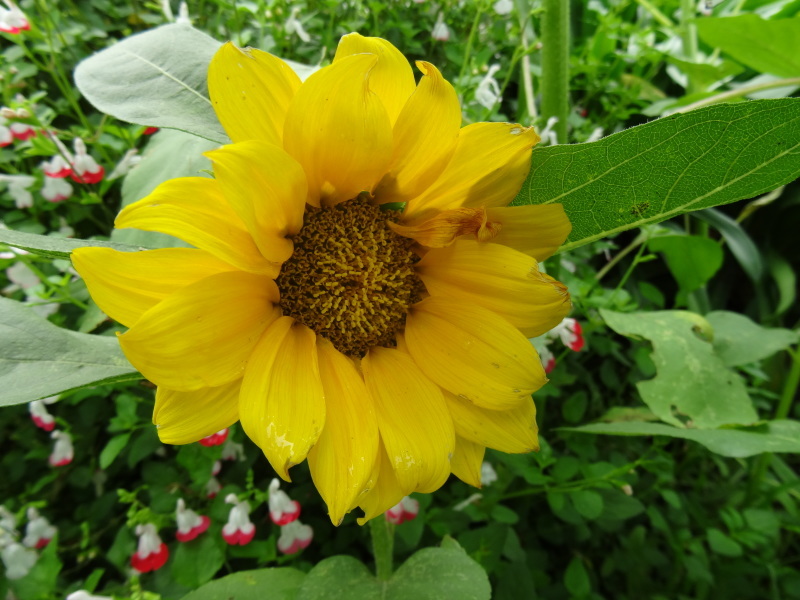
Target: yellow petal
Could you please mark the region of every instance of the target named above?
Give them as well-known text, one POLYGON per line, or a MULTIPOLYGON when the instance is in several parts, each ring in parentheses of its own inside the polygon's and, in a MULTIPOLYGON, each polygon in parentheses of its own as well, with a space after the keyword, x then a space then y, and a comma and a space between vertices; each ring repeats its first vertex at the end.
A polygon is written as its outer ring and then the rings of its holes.
POLYGON ((532 345, 519 331, 498 315, 478 305, 436 296, 431 296, 412 306, 406 321, 405 341, 416 365, 435 383, 454 394, 477 405, 495 410, 505 410, 518 406, 547 381, 543 368, 532 345))
POLYGON ((453 419, 457 437, 507 453, 526 453, 539 449, 535 404, 530 398, 517 407, 507 410, 491 410, 478 407, 451 394, 445 390, 444 396, 453 419))
POLYGON ((251 48, 241 49, 229 41, 219 49, 209 65, 208 76, 209 95, 218 118, 233 142, 258 139, 281 146, 285 116, 292 98, 301 84, 300 79, 284 61, 268 53, 251 48))
POLYGON ((348 56, 359 54, 372 54, 378 57, 377 63, 370 74, 369 88, 379 97, 393 125, 396 121, 404 105, 415 89, 415 82, 413 72, 408 61, 402 53, 389 42, 383 39, 374 37, 364 37, 357 33, 350 33, 341 38, 333 60, 334 64, 348 56))
POLYGON ((264 259, 242 221, 231 208, 223 195, 218 183, 213 179, 197 177, 172 179, 159 185, 150 195, 124 208, 114 222, 117 228, 134 228, 149 231, 156 231, 175 236, 243 270, 277 277, 280 266, 264 259))
POLYGON ((381 515, 401 501, 406 495, 398 482, 394 469, 383 444, 379 444, 378 458, 373 475, 374 487, 359 500, 359 505, 365 513, 364 517, 358 519, 358 524, 362 525, 373 518, 381 515))
POLYGON ((378 202, 406 202, 418 195, 435 181, 448 163, 455 149, 461 123, 461 111, 456 92, 432 64, 420 61, 416 64, 424 74, 416 90, 407 101, 394 126, 394 149, 391 169, 383 178, 376 189, 375 194, 378 202))
POLYGON ((389 227, 400 235, 414 239, 420 244, 428 248, 439 248, 449 246, 457 238, 463 236, 473 236, 479 241, 487 241, 495 236, 500 227, 499 223, 488 221, 487 209, 481 208, 462 208, 447 210, 435 213, 431 218, 410 225, 388 222, 389 227))
POLYGON ((86 247, 74 250, 71 255, 73 265, 85 282, 94 301, 108 316, 128 327, 132 327, 144 313, 174 292, 203 278, 218 273, 235 270, 233 266, 216 258, 205 251, 186 248, 171 248, 137 252, 121 252, 108 248, 86 247))
POLYGON ((206 387, 216 387, 242 377, 247 361, 261 334, 275 317, 272 303, 278 302, 278 291, 273 281, 265 277, 234 271, 212 275, 176 291, 144 314, 128 332, 119 337, 121 347, 132 364, 149 380, 173 390, 188 391, 206 387))
POLYGON ((533 257, 540 262, 553 255, 559 246, 563 244, 570 232, 572 227, 561 204, 550 204, 548 205, 533 205, 509 207, 492 207, 487 209, 487 217, 490 222, 498 223, 497 233, 490 240, 496 243, 503 244, 533 257))
POLYGON ((299 232, 303 224, 307 186, 305 174, 300 164, 279 147, 259 141, 253 140, 226 146, 206 154, 213 162, 216 179, 227 201, 245 225, 263 256, 272 263, 280 263, 292 256, 293 244, 286 236, 293 235, 299 232))
POLYGON ((162 443, 178 445, 192 443, 230 426, 238 420, 238 397, 242 379, 237 380, 217 387, 200 389, 188 392, 181 392, 159 386, 157 390, 153 418, 153 422, 157 427, 158 436, 162 443))
POLYGON ((485 452, 485 447, 457 436, 455 451, 451 462, 453 474, 464 482, 477 488, 481 488, 481 468, 485 452))
POLYGON ((253 352, 247 367, 240 395, 239 409, 242 426, 249 437, 260 447, 278 475, 286 481, 290 481, 289 468, 303 461, 323 430, 326 417, 325 401, 317 358, 315 333, 290 317, 280 317, 264 333, 253 352))
POLYGON ((380 433, 399 484, 405 495, 414 491, 431 492, 439 488, 446 480, 450 471, 450 460, 454 447, 454 428, 440 389, 429 380, 417 367, 409 356, 396 349, 373 347, 362 361, 365 383, 376 408, 380 433))
POLYGON ((321 201, 327 206, 354 198, 362 191, 372 191, 376 183, 388 168, 392 151, 392 133, 389 118, 380 100, 369 88, 370 74, 378 59, 374 54, 358 54, 343 58, 311 75, 298 91, 288 111, 284 134, 284 149, 302 164, 308 178, 308 203, 318 207, 321 201))
POLYGON ((379 442, 377 422, 374 409, 361 376, 351 360, 335 349, 331 343, 318 336, 317 341, 320 375, 325 398, 326 419, 324 428, 316 444, 307 455, 312 478, 328 508, 328 513, 334 525, 340 524, 346 513, 354 507, 362 494, 367 490, 376 461, 379 442))
POLYGON ((492 243, 482 243, 467 239, 459 239, 449 247, 430 250, 415 266, 415 270, 431 295, 466 301, 480 305, 496 313, 521 330, 526 338, 539 336, 558 325, 571 309, 570 297, 565 285, 540 272, 536 260, 529 256, 503 245, 492 243))
POLYGON ((540 140, 533 128, 525 128, 517 124, 503 123, 475 123, 461 129, 453 156, 438 179, 418 197, 410 201, 406 208, 405 221, 412 221, 432 210, 442 210, 462 207, 505 206, 516 196, 530 169, 530 156, 532 147, 540 140))

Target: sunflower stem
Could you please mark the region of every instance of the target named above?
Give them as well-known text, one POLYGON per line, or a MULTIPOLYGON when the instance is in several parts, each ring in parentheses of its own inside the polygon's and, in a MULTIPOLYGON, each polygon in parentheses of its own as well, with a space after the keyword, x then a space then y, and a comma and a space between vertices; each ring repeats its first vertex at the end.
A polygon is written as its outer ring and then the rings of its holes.
POLYGON ((370 531, 376 568, 376 575, 378 580, 383 581, 387 581, 391 578, 393 566, 394 525, 390 523, 382 516, 369 520, 370 531))
POLYGON ((567 144, 567 123, 569 112, 568 94, 569 90, 569 27, 570 13, 569 0, 544 0, 544 10, 541 21, 542 56, 541 113, 545 121, 555 116, 558 120, 553 129, 557 136, 558 144, 567 144))

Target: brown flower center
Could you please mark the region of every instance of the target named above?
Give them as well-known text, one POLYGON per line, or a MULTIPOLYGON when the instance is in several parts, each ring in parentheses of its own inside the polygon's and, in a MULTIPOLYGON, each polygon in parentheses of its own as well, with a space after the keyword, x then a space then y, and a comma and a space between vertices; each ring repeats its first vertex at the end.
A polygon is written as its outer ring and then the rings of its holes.
POLYGON ((359 197, 328 208, 307 208, 301 231, 293 238, 294 252, 284 264, 276 281, 280 292, 280 306, 284 314, 293 317, 330 341, 340 351, 347 355, 363 356, 371 346, 394 347, 397 332, 403 329, 408 308, 420 299, 423 286, 412 267, 420 258, 410 250, 414 240, 397 235, 389 228, 388 221, 398 221, 399 213, 395 211, 382 211, 365 198, 359 197))

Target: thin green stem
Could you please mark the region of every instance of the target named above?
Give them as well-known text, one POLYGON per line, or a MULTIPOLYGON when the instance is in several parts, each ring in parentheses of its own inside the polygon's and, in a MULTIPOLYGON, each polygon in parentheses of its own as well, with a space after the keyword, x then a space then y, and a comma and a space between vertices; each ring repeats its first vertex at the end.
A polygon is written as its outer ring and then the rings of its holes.
POLYGON ((387 581, 391 578, 393 567, 394 525, 388 522, 383 515, 370 520, 369 523, 373 549, 373 554, 376 566, 376 576, 379 581, 387 581))
POLYGON ((648 240, 649 236, 643 232, 640 232, 635 239, 608 262, 595 276, 595 279, 598 283, 617 263, 639 246, 648 240))
MULTIPOLYGON (((683 43, 683 52, 685 59, 691 62, 696 62, 698 48, 696 27, 692 20, 695 18, 695 0, 681 0, 681 13, 680 22, 681 36, 683 43)), ((690 82, 690 88, 692 87, 690 82)))
POLYGON ((698 101, 677 110, 676 113, 683 113, 714 104, 723 101, 740 97, 763 90, 791 86, 800 86, 800 78, 788 78, 778 80, 745 86, 740 87, 734 90, 730 90, 698 101))
POLYGON ((644 8, 661 24, 669 28, 673 28, 676 26, 671 19, 665 15, 655 6, 648 0, 636 0, 638 4, 644 8))
POLYGON ((483 1, 477 3, 477 8, 465 47, 463 58, 457 81, 459 85, 463 86, 463 78, 466 73, 470 60, 471 52, 473 43, 483 11, 483 1))
POLYGON ((554 128, 559 143, 563 144, 567 142, 567 123, 569 112, 569 0, 544 0, 544 10, 541 23, 542 51, 542 91, 541 113, 545 121, 555 116, 558 120, 554 128))

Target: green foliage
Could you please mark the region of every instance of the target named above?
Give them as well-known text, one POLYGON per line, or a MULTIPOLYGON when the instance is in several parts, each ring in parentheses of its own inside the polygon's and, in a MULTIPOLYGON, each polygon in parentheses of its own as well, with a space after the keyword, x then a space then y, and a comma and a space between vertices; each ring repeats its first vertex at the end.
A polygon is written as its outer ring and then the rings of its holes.
POLYGON ((569 250, 612 234, 697 210, 752 197, 794 180, 800 173, 800 99, 783 99, 712 107, 665 118, 621 132, 590 144, 566 145, 534 149, 530 173, 515 201, 515 205, 562 203, 574 228, 561 250, 569 250))
POLYGON ((234 600, 263 600, 267 589, 270 600, 295 600, 298 587, 304 579, 304 573, 292 568, 284 567, 278 568, 243 571, 218 579, 184 596, 182 600, 216 600, 223 598, 234 600))
POLYGON ((62 329, 43 319, 18 302, 0 298, 0 336, 3 340, 0 350, 0 387, 3 391, 0 406, 32 401, 87 386, 131 381, 142 378, 124 357, 114 337, 92 336, 62 329))

